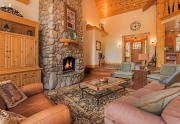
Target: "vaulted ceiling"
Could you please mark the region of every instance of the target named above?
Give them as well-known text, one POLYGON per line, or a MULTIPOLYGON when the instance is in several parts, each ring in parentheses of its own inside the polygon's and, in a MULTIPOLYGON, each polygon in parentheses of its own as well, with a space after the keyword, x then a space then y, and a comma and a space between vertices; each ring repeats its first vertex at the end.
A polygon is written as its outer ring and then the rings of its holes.
POLYGON ((156 4, 156 0, 94 0, 96 4, 96 8, 97 7, 100 18, 104 18, 120 14, 127 12, 132 11, 143 8, 143 11, 147 10, 150 7, 155 4, 156 4))

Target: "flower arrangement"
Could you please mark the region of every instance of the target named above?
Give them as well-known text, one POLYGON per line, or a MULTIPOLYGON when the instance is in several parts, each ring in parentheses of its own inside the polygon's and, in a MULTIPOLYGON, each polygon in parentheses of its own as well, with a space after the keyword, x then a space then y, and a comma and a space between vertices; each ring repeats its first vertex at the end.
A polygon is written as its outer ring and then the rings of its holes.
POLYGON ((102 53, 102 52, 97 53, 99 54, 99 59, 104 59, 105 57, 102 53))

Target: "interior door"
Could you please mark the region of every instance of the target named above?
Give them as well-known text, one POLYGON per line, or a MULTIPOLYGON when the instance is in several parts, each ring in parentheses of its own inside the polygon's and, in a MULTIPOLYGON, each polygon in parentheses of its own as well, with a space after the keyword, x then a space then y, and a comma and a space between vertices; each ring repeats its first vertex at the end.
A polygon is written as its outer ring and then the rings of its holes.
POLYGON ((138 59, 138 54, 142 54, 142 42, 140 41, 135 42, 137 41, 133 41, 132 44, 132 48, 131 52, 132 50, 131 54, 132 56, 131 57, 131 61, 134 62, 140 62, 138 59))

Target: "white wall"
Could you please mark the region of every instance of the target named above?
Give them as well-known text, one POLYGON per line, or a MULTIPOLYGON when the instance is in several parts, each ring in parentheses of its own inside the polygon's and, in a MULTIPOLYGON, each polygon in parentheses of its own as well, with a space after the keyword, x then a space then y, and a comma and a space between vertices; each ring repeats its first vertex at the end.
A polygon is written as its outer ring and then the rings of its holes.
POLYGON ((96 41, 101 41, 102 34, 96 30, 94 29, 92 30, 90 30, 86 31, 86 37, 87 37, 85 49, 86 56, 85 54, 86 65, 91 66, 93 65, 94 66, 99 64, 99 60, 98 57, 99 59, 99 54, 97 54, 101 51, 96 50, 96 41))
MULTIPOLYGON (((151 8, 144 12, 142 12, 142 9, 137 10, 130 12, 125 13, 110 17, 102 19, 101 18, 101 23, 103 23, 106 31, 108 32, 108 36, 106 38, 105 46, 104 51, 105 57, 106 62, 111 63, 121 63, 122 61, 122 47, 118 47, 119 42, 120 43, 122 44, 122 36, 127 35, 138 34, 143 33, 150 32, 150 40, 155 40, 156 38, 156 6, 152 6, 151 8), (131 31, 130 26, 133 21, 139 21, 141 24, 141 28, 137 31, 131 31)), ((154 47, 155 46, 151 45, 150 49, 150 58, 154 52, 154 47)))
POLYGON ((97 8, 94 0, 82 0, 82 4, 83 14, 83 21, 87 21, 87 24, 91 24, 90 25, 99 27, 100 19, 99 15, 98 14, 97 8))
POLYGON ((22 12, 24 18, 25 18, 38 22, 39 12, 39 7, 38 9, 39 5, 39 0, 29 0, 29 4, 27 5, 22 3, 15 0, 0 0, 0 6, 3 5, 8 6, 10 4, 13 6, 11 7, 17 10, 21 13, 22 12))
MULTIPOLYGON (((94 37, 98 37, 96 35, 96 31, 94 30, 86 31, 86 25, 89 24, 93 26, 95 26, 99 27, 100 20, 96 6, 95 1, 93 0, 82 0, 83 17, 83 34, 84 50, 84 59, 85 65, 96 65, 97 63, 97 58, 96 54, 98 55, 95 50, 96 49, 95 46, 95 42, 96 38, 94 37)), ((101 39, 97 39, 100 41, 101 41, 101 39)))

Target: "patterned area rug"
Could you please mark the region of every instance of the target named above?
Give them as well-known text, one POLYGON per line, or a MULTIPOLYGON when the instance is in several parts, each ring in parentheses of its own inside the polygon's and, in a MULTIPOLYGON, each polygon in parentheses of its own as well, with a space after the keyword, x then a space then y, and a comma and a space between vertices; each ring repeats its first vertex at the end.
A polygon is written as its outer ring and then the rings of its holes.
POLYGON ((96 105, 97 104, 97 100, 95 98, 88 94, 84 93, 84 97, 82 99, 81 95, 81 91, 78 86, 78 84, 76 84, 68 87, 57 89, 50 91, 45 91, 45 94, 56 104, 60 104, 62 103, 67 105, 70 107, 72 115, 72 124, 103 124, 104 122, 104 106, 108 104, 117 99, 121 99, 134 92, 134 90, 126 88, 125 91, 119 91, 115 93, 105 96, 100 99, 99 106, 99 111, 96 105))

